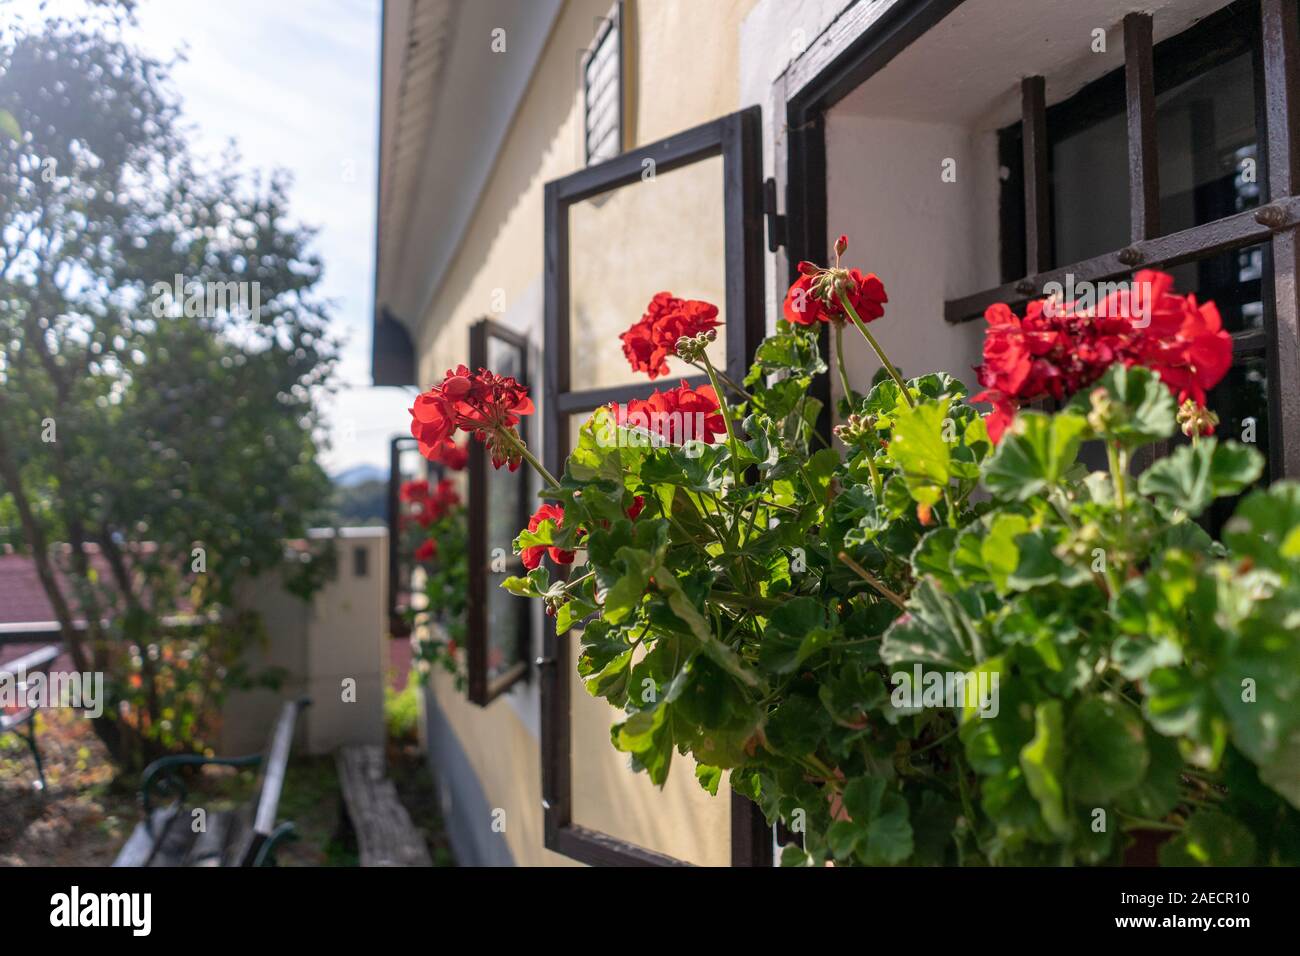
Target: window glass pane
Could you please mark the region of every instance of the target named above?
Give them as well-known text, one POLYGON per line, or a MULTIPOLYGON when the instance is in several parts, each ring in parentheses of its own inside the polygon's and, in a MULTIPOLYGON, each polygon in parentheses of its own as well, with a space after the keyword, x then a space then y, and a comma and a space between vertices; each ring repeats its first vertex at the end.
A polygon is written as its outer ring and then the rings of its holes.
MULTIPOLYGON (((630 772, 627 755, 610 746, 610 725, 625 719, 623 711, 590 694, 575 665, 582 631, 575 627, 560 639, 569 641, 575 664, 568 669, 571 699, 572 805, 573 823, 698 865, 727 866, 730 862, 730 798, 726 782, 713 797, 695 780, 695 763, 691 758, 674 753, 671 771, 663 789, 655 787, 647 774, 630 772)), ((566 425, 573 443, 591 413, 583 412, 570 415, 566 425)), ((571 573, 581 574, 586 552, 580 551, 571 573)))
POLYGON ((1225 327, 1231 333, 1261 328, 1263 324, 1262 282, 1264 258, 1264 247, 1253 246, 1173 267, 1167 269, 1175 278, 1175 289, 1179 294, 1195 293, 1199 301, 1215 301, 1225 327))
MULTIPOLYGON (((1256 206, 1260 196, 1255 113, 1255 81, 1252 54, 1245 52, 1157 93, 1156 102, 1160 197, 1160 233, 1166 234, 1210 222, 1256 206)), ((1124 247, 1130 240, 1126 114, 1122 84, 1105 87, 1104 97, 1096 89, 1083 92, 1065 111, 1055 107, 1049 120, 1051 193, 1055 264, 1063 266, 1124 247)))
POLYGON ((1254 73, 1251 54, 1245 53, 1159 94, 1156 98, 1162 233, 1170 233, 1228 216, 1259 204, 1259 184, 1256 145, 1254 73))
POLYGON ((1130 240, 1126 119, 1120 101, 1114 114, 1057 138, 1049 128, 1052 139, 1050 163, 1055 265, 1065 266, 1124 247, 1130 240))
MULTIPOLYGON (((486 511, 488 574, 486 619, 487 625, 487 666, 489 681, 509 669, 529 651, 520 647, 519 638, 531 612, 531 602, 521 600, 498 587, 506 576, 524 573, 522 565, 513 552, 512 541, 525 524, 528 489, 529 471, 526 465, 514 472, 490 467, 486 469, 486 511)), ((516 345, 488 335, 486 340, 487 366, 497 373, 524 380, 525 355, 516 345)))
MULTIPOLYGON (((681 298, 705 300, 723 309, 725 297, 724 188, 722 157, 716 156, 643 179, 570 206, 569 278, 570 282, 571 390, 649 381, 645 373, 634 371, 625 357, 619 335, 639 320, 655 293, 666 290, 681 298)), ((699 373, 675 358, 669 358, 670 375, 655 381, 674 385, 679 376, 699 373)), ((708 352, 717 367, 725 367, 725 324, 708 352)))

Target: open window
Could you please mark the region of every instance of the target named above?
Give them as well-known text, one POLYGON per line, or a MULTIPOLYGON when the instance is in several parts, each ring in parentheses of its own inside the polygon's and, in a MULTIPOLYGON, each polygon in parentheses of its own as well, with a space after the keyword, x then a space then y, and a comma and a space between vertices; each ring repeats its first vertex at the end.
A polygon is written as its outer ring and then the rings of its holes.
MULTIPOLYGON (((1148 267, 1174 272, 1180 289, 1218 300, 1237 352, 1233 370, 1211 397, 1224 433, 1253 439, 1268 454, 1270 478, 1300 475, 1300 334, 1297 330, 1297 39, 1295 0, 1190 0, 1127 16, 1109 0, 1076 0, 1067 6, 1022 0, 920 0, 856 6, 786 72, 773 92, 785 106, 788 263, 826 260, 829 238, 843 231, 853 239, 853 258, 881 274, 907 319, 882 324, 876 335, 905 375, 941 369, 969 382, 981 351, 984 309, 998 301, 1018 307, 1050 286, 1123 280, 1148 267)), ((853 387, 868 383, 875 364, 864 355, 853 387)))
MULTIPOLYGON (((512 547, 513 538, 526 526, 530 512, 529 469, 513 471, 491 468, 483 442, 468 442, 468 558, 469 568, 467 622, 468 697, 474 703, 485 706, 518 682, 528 679, 534 615, 531 604, 513 597, 498 586, 505 576, 526 573, 512 547)), ((530 386, 527 339, 497 322, 484 318, 471 326, 469 337, 470 368, 489 368, 499 374, 513 377, 526 387, 530 386)), ((529 442, 527 417, 518 425, 522 439, 529 442)))
MULTIPOLYGON (((1221 434, 1256 444, 1266 458, 1265 483, 1279 471, 1279 376, 1273 373, 1277 338, 1272 281, 1271 230, 1255 216, 1267 194, 1264 133, 1267 125, 1264 31, 1258 2, 1229 6, 1155 45, 1151 16, 1131 13, 1121 25, 1125 64, 1050 108, 1038 103, 1039 92, 1026 86, 1022 120, 1000 131, 1000 150, 1009 173, 1002 185, 1002 280, 1019 285, 1030 274, 1055 269, 1082 281, 1089 270, 1111 279, 1112 263, 1158 266, 1174 275, 1177 289, 1216 303, 1234 345, 1234 363, 1226 378, 1208 396, 1208 406, 1219 415, 1221 434), (1030 181, 1045 194, 1045 206, 1029 198, 1030 181), (1155 262, 1145 241, 1156 240, 1155 262), (1035 216, 1025 215, 1032 201, 1035 216)), ((1236 504, 1234 499, 1219 500, 1203 520, 1219 526, 1236 504)), ((960 319, 964 305, 952 304, 951 319, 960 319)))
MULTIPOLYGON (((656 387, 627 366, 617 337, 639 316, 653 295, 670 283, 673 294, 716 302, 725 313, 712 360, 739 382, 763 333, 760 119, 757 108, 737 113, 634 150, 546 185, 544 461, 558 475, 580 425, 599 406, 647 396, 656 387)), ((549 617, 544 633, 540 675, 545 846, 567 856, 593 864, 671 865, 684 862, 751 865, 771 862, 771 835, 754 805, 740 795, 709 797, 686 772, 671 774, 662 795, 638 794, 639 788, 654 789, 645 775, 628 774, 624 757, 608 746, 608 728, 616 712, 581 688, 573 661, 573 630, 559 638, 549 617), (647 807, 672 802, 671 814, 636 813, 633 808, 643 796, 647 807)), ((704 376, 682 374, 681 365, 668 378, 704 385, 704 376)))

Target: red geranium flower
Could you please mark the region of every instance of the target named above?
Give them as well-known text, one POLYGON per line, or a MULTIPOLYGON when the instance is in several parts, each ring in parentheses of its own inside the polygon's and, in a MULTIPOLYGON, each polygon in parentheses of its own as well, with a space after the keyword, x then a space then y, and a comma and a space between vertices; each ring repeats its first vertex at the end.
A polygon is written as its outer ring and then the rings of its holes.
POLYGON ((844 321, 848 317, 835 290, 837 283, 847 287, 846 296, 863 322, 870 322, 884 315, 884 305, 888 300, 882 281, 873 273, 864 275, 859 269, 837 269, 823 270, 808 262, 801 262, 799 266, 800 276, 790 287, 785 298, 783 309, 785 318, 792 323, 806 326, 822 322, 844 321))
POLYGON ((680 299, 667 292, 660 292, 653 297, 641 319, 620 336, 625 354, 634 371, 646 372, 651 379, 669 373, 667 358, 676 354, 677 341, 683 337, 693 337, 701 333, 715 329, 721 323, 717 321, 718 307, 704 301, 680 299))
POLYGON ((422 563, 431 561, 435 559, 437 555, 437 545, 435 539, 429 538, 421 542, 414 553, 414 558, 416 562, 422 563))
POLYGON ((643 496, 636 495, 631 505, 627 508, 625 512, 629 520, 635 520, 644 509, 645 503, 643 496))
POLYGON ((400 487, 399 496, 401 501, 407 503, 422 501, 429 495, 429 484, 427 480, 418 479, 404 482, 400 487))
POLYGON ((631 399, 625 407, 611 405, 618 423, 626 428, 639 428, 658 436, 668 443, 679 445, 693 439, 712 445, 719 436, 726 435, 726 427, 716 393, 709 384, 692 388, 683 380, 678 387, 665 391, 656 391, 647 399, 631 399))
POLYGON ((533 413, 534 407, 526 388, 510 377, 497 375, 483 368, 473 373, 463 364, 448 371, 443 381, 417 397, 410 411, 412 416, 412 433, 418 440, 421 453, 430 459, 445 451, 445 444, 458 429, 472 434, 487 445, 495 468, 505 464, 514 472, 523 459, 517 448, 518 437, 514 430, 522 416, 533 413))
POLYGON ((452 471, 462 471, 468 463, 468 451, 466 442, 458 443, 449 438, 430 447, 426 456, 429 460, 442 465, 452 471))
POLYGON ((1042 299, 1029 303, 1022 319, 1001 303, 987 309, 983 364, 975 369, 984 390, 972 400, 992 402, 994 409, 986 418, 991 439, 997 442, 1021 405, 1046 397, 1063 399, 1096 382, 1115 362, 1145 367, 1158 374, 1180 403, 1189 398, 1203 406, 1207 392, 1224 377, 1232 361, 1232 342, 1213 303, 1198 305, 1193 295, 1179 296, 1172 292, 1172 275, 1144 269, 1125 288, 1115 291, 1093 306, 1042 299))
MULTIPOLYGON (((575 552, 539 545, 525 548, 521 552, 521 560, 526 570, 533 570, 540 565, 543 552, 547 552, 555 563, 565 565, 572 564, 575 558, 575 552)), ((557 530, 563 525, 564 513, 562 506, 550 503, 543 503, 529 519, 528 530, 534 533, 544 520, 551 520, 557 530)))
POLYGON ((403 524, 408 524, 411 518, 426 528, 445 515, 450 508, 462 503, 451 479, 443 479, 431 490, 428 481, 422 479, 405 482, 400 489, 401 500, 410 505, 409 514, 404 516, 403 524))

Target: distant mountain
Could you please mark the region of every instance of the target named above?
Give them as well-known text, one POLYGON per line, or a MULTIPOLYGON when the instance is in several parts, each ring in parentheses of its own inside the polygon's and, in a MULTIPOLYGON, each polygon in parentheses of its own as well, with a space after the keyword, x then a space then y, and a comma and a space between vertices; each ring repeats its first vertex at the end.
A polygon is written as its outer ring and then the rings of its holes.
POLYGON ((332 476, 333 483, 337 486, 350 487, 373 481, 387 482, 388 476, 388 469, 371 464, 362 464, 347 468, 332 476))

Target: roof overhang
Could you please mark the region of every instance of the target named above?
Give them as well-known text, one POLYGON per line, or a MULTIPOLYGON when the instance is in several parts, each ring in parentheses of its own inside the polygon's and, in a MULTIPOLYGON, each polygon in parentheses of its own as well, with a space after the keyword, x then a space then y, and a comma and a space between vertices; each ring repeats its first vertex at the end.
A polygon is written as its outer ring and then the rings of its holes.
MULTIPOLYGON (((455 255, 495 164, 496 158, 562 6, 562 0, 384 0, 382 33, 378 197, 375 275, 375 323, 399 321, 415 339, 417 327, 455 255), (493 52, 493 38, 504 38, 505 52, 493 52)), ((376 341, 374 362, 387 361, 376 341)))

